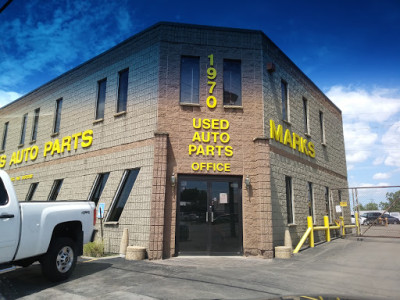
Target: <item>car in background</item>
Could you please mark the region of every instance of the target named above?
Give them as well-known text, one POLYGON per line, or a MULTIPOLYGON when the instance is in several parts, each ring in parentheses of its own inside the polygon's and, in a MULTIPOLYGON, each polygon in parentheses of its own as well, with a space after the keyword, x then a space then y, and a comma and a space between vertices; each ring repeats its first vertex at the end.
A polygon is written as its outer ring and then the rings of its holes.
POLYGON ((370 213, 365 213, 362 215, 361 216, 361 224, 364 225, 368 225, 373 224, 380 216, 381 218, 382 213, 380 212, 368 212, 370 213))
POLYGON ((394 217, 400 220, 400 212, 389 212, 389 215, 394 217))
POLYGON ((388 222, 388 224, 400 224, 400 220, 397 218, 388 214, 384 214, 382 217, 383 219, 387 218, 388 222))

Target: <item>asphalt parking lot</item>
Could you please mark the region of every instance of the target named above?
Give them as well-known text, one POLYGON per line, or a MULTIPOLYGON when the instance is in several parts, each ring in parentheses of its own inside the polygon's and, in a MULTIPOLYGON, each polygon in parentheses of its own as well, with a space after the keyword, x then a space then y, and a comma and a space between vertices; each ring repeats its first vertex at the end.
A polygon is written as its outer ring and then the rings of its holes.
POLYGON ((72 277, 69 281, 57 284, 47 282, 41 275, 40 266, 36 265, 0 275, 0 299, 166 299, 293 299, 282 296, 296 295, 300 296, 304 295, 313 297, 330 295, 342 299, 400 299, 399 271, 400 267, 400 239, 388 238, 366 238, 360 240, 353 238, 339 239, 318 245, 313 249, 302 251, 290 260, 250 258, 242 257, 180 257, 157 261, 127 261, 122 257, 94 260, 81 258, 72 277))

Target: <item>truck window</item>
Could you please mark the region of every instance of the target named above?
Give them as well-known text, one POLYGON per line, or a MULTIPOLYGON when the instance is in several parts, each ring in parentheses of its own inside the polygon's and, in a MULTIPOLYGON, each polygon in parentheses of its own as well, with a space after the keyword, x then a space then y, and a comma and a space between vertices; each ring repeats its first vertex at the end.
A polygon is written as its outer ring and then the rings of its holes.
POLYGON ((4 185, 3 181, 0 178, 0 206, 6 205, 8 203, 9 199, 8 194, 4 185))

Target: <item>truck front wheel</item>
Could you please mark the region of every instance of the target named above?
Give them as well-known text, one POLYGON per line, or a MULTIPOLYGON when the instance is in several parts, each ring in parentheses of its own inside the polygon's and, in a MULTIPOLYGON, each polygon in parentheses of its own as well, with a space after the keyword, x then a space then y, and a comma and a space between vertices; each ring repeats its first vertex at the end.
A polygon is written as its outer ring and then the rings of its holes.
POLYGON ((51 242, 50 246, 47 253, 43 257, 41 260, 42 270, 44 276, 51 281, 55 282, 65 280, 71 275, 76 265, 77 259, 77 255, 75 242, 71 238, 62 237, 61 238, 57 238, 51 242))

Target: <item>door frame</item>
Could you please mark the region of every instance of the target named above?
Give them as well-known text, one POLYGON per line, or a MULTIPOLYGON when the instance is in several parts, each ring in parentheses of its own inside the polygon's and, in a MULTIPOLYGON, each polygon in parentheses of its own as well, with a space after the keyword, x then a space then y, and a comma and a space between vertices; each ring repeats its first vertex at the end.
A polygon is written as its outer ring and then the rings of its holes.
POLYGON ((174 256, 196 255, 213 256, 223 255, 224 256, 235 256, 243 254, 243 213, 242 215, 243 207, 243 193, 242 188, 243 176, 239 175, 217 175, 195 174, 177 174, 176 211, 175 236, 175 252, 174 256), (225 252, 217 253, 210 251, 205 251, 201 253, 196 252, 190 253, 192 254, 187 253, 179 254, 179 243, 180 233, 179 229, 180 221, 180 203, 181 197, 179 189, 182 180, 186 180, 207 181, 207 201, 209 201, 209 192, 208 182, 224 182, 234 179, 239 183, 240 193, 240 203, 238 206, 238 223, 239 229, 238 231, 240 235, 239 239, 241 244, 239 253, 235 252, 225 252))

